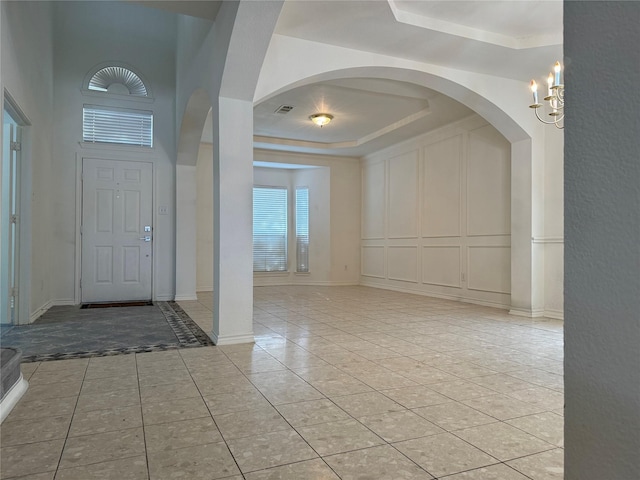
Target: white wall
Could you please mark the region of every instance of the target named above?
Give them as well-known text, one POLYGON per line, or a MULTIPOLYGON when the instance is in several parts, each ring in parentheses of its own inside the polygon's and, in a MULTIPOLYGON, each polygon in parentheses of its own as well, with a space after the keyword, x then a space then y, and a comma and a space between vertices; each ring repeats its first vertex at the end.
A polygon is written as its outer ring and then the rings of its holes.
POLYGON ((362 162, 363 195, 362 224, 362 284, 504 307, 510 307, 511 253, 510 249, 511 177, 510 143, 481 117, 474 116, 368 156, 362 162))
POLYGON ((50 237, 56 279, 53 295, 57 303, 75 303, 79 301, 79 227, 78 214, 80 206, 78 174, 83 157, 123 160, 152 161, 154 166, 154 254, 153 295, 156 300, 173 299, 175 291, 174 271, 175 239, 175 68, 176 16, 162 11, 119 2, 56 2, 55 7, 55 92, 54 113, 55 117, 54 168, 47 188, 56 193, 53 208, 53 220, 54 228, 50 237), (99 104, 154 111, 154 146, 152 150, 103 146, 93 147, 81 146, 82 134, 82 104, 99 104), (129 65, 147 81, 154 99, 149 102, 130 98, 112 99, 105 95, 82 93, 82 84, 87 73, 98 64, 112 61, 129 65), (168 206, 168 215, 158 215, 159 206, 168 206))
POLYGON ((213 219, 214 212, 213 205, 213 145, 201 142, 196 168, 196 187, 197 191, 196 212, 197 227, 196 240, 196 291, 213 291, 214 238, 213 219))
POLYGON ((27 288, 21 288, 21 323, 27 322, 50 304, 53 297, 52 280, 52 258, 57 254, 51 243, 52 214, 54 206, 55 191, 50 188, 52 169, 53 110, 53 30, 52 26, 53 6, 52 2, 1 2, 1 61, 0 96, 5 88, 26 116, 30 124, 23 137, 22 166, 22 231, 21 246, 27 258, 21 259, 22 279, 30 281, 27 288))
MULTIPOLYGON (((290 187, 290 195, 293 195, 295 186, 308 186, 310 206, 310 274, 295 274, 295 257, 291 255, 289 260, 290 272, 284 275, 254 274, 254 285, 283 284, 348 285, 359 284, 360 258, 359 248, 360 228, 360 175, 359 160, 354 158, 299 154, 254 150, 254 161, 308 165, 318 166, 322 168, 286 170, 254 168, 254 184, 260 184, 266 182, 285 182, 289 177, 290 187)), ((290 251, 295 252, 293 237, 290 242, 290 251)))

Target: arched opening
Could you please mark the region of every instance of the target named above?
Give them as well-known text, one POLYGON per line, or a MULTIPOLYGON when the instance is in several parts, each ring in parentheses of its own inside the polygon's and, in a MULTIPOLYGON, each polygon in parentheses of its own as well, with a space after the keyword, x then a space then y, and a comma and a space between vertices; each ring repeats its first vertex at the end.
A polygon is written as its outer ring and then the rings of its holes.
POLYGON ((293 88, 318 82, 349 78, 371 78, 395 80, 425 86, 458 101, 475 112, 500 133, 510 144, 507 148, 510 171, 508 175, 510 202, 508 209, 511 221, 509 226, 510 242, 510 253, 507 259, 510 276, 510 312, 529 316, 541 315, 544 301, 542 282, 544 255, 532 245, 532 238, 542 233, 536 231, 539 225, 536 216, 540 214, 533 204, 534 197, 540 194, 541 186, 539 182, 543 157, 540 152, 544 147, 544 135, 540 135, 539 127, 528 117, 526 109, 519 110, 513 106, 518 104, 515 97, 521 92, 509 88, 499 92, 489 79, 479 79, 462 73, 442 70, 437 73, 386 66, 362 66, 325 71, 306 76, 302 72, 283 72, 279 83, 270 78, 270 91, 264 91, 258 86, 256 97, 258 103, 262 102, 293 88))
POLYGON ((214 171, 213 158, 212 119, 211 110, 206 119, 197 157, 196 170, 196 267, 195 275, 196 279, 196 293, 200 299, 206 298, 207 304, 212 302, 211 293, 213 289, 214 243, 214 223, 213 219, 214 211, 213 189, 214 171))
MULTIPOLYGON (((202 192, 203 188, 198 189, 198 164, 202 170, 203 161, 199 162, 199 158, 206 155, 207 151, 201 151, 201 144, 207 116, 211 110, 212 105, 209 95, 205 90, 200 88, 193 92, 186 106, 179 132, 176 172, 176 300, 196 300, 198 261, 197 251, 198 237, 198 197, 204 198, 205 194, 213 198, 212 192, 202 192)), ((213 154, 209 149, 211 164, 213 154)), ((210 138, 213 132, 207 132, 210 138)), ((211 182, 214 175, 211 170, 211 182)))

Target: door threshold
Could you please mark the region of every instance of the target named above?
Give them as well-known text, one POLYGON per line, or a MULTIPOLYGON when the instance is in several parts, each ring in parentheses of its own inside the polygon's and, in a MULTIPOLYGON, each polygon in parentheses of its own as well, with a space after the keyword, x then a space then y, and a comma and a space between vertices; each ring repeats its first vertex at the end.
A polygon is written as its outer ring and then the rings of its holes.
POLYGON ((125 307, 148 306, 154 306, 153 302, 150 300, 144 300, 142 301, 132 301, 110 302, 101 302, 87 303, 83 303, 80 308, 82 309, 99 308, 110 308, 125 307))

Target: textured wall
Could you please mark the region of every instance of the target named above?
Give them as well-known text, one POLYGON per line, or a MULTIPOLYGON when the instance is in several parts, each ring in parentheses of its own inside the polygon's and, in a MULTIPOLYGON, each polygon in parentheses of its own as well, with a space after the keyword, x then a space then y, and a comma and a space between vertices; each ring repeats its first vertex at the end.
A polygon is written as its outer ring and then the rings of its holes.
POLYGON ((640 478, 640 161, 640 96, 637 91, 640 80, 640 2, 577 2, 571 1, 564 4, 565 51, 567 97, 567 113, 565 135, 565 320, 566 346, 565 372, 566 394, 566 480, 630 480, 640 478))

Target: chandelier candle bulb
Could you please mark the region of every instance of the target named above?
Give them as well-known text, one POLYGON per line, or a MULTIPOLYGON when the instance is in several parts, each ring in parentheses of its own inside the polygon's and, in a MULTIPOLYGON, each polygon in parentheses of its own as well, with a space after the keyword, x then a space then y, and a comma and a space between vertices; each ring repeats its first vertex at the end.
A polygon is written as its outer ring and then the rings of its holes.
POLYGON ((554 82, 554 78, 552 74, 550 72, 547 80, 548 86, 548 97, 550 97, 554 94, 553 93, 552 87, 554 82))
POLYGON ((559 62, 557 61, 554 66, 555 77, 554 82, 554 86, 559 86, 560 84, 560 80, 561 66, 559 62))
POLYGON ((538 104, 538 100, 537 83, 534 81, 536 80, 531 80, 531 82, 530 87, 533 94, 533 104, 536 105, 538 104))

